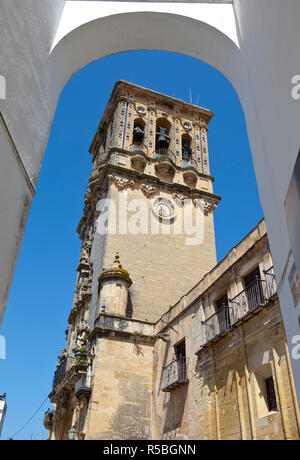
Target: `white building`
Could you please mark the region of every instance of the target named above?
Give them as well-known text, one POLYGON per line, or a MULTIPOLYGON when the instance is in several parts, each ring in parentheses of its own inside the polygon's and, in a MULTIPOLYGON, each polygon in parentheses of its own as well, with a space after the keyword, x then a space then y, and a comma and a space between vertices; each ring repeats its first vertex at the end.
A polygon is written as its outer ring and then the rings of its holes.
POLYGON ((6 413, 7 409, 6 396, 6 394, 2 394, 4 395, 0 395, 0 438, 1 436, 2 430, 6 413))

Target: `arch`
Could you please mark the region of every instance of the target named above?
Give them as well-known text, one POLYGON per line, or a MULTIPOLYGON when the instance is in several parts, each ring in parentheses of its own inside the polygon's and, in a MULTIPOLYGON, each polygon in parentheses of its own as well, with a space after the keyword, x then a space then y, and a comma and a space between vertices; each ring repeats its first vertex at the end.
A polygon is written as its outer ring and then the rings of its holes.
POLYGON ((192 158, 192 147, 191 149, 192 143, 192 138, 190 134, 188 133, 184 133, 181 137, 181 146, 182 160, 185 161, 189 162, 192 158))
MULTIPOLYGON (((220 71, 232 84, 240 97, 247 92, 247 72, 241 52, 237 45, 226 35, 210 25, 204 22, 176 14, 151 12, 134 12, 113 15, 93 20, 74 29, 62 38, 53 48, 49 58, 50 76, 50 94, 49 101, 53 115, 61 91, 73 74, 90 63, 109 55, 121 52, 137 50, 155 50, 175 52, 193 57, 205 62, 220 71)), ((243 98, 241 100, 243 106, 243 98)))
POLYGON ((145 121, 141 118, 135 118, 134 121, 133 129, 132 142, 134 144, 141 144, 144 142, 145 132, 145 121))

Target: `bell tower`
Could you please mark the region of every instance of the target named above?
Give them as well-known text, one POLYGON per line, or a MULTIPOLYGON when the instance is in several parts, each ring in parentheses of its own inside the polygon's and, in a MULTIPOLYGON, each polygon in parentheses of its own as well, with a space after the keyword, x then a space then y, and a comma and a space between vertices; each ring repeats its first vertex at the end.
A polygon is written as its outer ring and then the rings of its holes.
POLYGON ((124 81, 118 81, 114 88, 90 148, 90 152, 93 156, 93 168, 85 198, 84 214, 77 229, 83 243, 92 241, 93 283, 90 314, 91 324, 99 312, 98 279, 101 272, 113 259, 117 250, 130 275, 133 283, 127 295, 131 317, 154 322, 177 300, 181 293, 186 292, 216 264, 213 213, 220 199, 213 191, 213 179, 210 175, 207 140, 208 124, 213 115, 210 111, 124 81), (105 231, 105 219, 110 223, 105 231))
POLYGON ((213 213, 220 199, 213 191, 209 167, 207 140, 207 126, 213 115, 210 111, 124 81, 118 81, 114 88, 90 148, 93 159, 93 167, 84 200, 84 211, 77 230, 82 241, 74 299, 68 322, 66 346, 60 355, 50 399, 54 404, 53 413, 46 415, 45 425, 50 431, 49 439, 151 439, 152 421, 151 417, 153 370, 156 364, 153 359, 153 345, 158 338, 155 323, 216 264, 213 213))

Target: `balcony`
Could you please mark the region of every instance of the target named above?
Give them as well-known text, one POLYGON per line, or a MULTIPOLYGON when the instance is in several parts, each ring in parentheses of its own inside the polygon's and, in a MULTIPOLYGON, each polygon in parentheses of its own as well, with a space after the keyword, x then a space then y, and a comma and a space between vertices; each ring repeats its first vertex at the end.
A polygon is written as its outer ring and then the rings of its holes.
POLYGON ((90 395, 92 390, 91 385, 91 379, 89 375, 87 374, 85 375, 83 375, 75 384, 75 391, 74 393, 77 398, 81 398, 79 397, 84 396, 88 399, 90 395))
POLYGON ((53 426, 53 422, 54 416, 53 412, 48 409, 47 413, 46 411, 45 413, 43 421, 43 426, 44 424, 45 429, 50 430, 51 430, 53 426))
POLYGON ((60 366, 59 366, 54 375, 53 384, 53 388, 60 382, 67 373, 71 367, 76 366, 80 366, 84 365, 84 366, 88 365, 80 361, 78 357, 68 356, 67 356, 60 366))
POLYGON ((198 165, 195 159, 191 158, 192 159, 183 159, 181 164, 182 168, 184 168, 193 167, 197 169, 198 167, 198 165))
POLYGON ((262 309, 269 304, 270 300, 276 295, 276 284, 272 266, 268 271, 264 272, 265 278, 264 280, 256 279, 244 290, 232 299, 228 299, 228 305, 225 305, 201 324, 203 324, 203 331, 202 346, 206 346, 224 336, 234 327, 249 319, 251 315, 258 313, 262 309))
POLYGON ((155 152, 155 159, 156 159, 162 162, 162 161, 169 160, 173 161, 176 165, 176 156, 171 150, 167 149, 157 149, 155 152))
POLYGON ((133 142, 135 143, 131 144, 130 149, 133 153, 138 152, 142 152, 146 154, 148 154, 148 150, 145 144, 141 142, 133 142))
POLYGON ((163 392, 169 392, 180 385, 187 383, 189 380, 187 377, 187 357, 179 357, 170 363, 170 364, 163 368, 162 389, 163 392))

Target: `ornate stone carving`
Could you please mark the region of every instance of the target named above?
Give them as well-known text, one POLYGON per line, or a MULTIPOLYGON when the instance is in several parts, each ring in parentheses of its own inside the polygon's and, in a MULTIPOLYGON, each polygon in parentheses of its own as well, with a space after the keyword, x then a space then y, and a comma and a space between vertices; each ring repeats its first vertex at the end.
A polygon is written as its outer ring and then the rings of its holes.
POLYGON ((59 360, 57 365, 57 369, 59 368, 62 363, 63 363, 67 356, 67 352, 65 348, 61 351, 61 354, 57 356, 58 360, 59 360))
POLYGON ((92 246, 92 241, 87 240, 87 241, 84 242, 82 246, 82 249, 80 257, 80 263, 85 262, 89 264, 90 255, 92 246))
POLYGON ((108 174, 108 179, 114 183, 118 189, 119 190, 121 190, 129 187, 133 187, 135 183, 134 184, 134 180, 122 178, 123 177, 118 177, 111 174, 109 176, 108 174))
POLYGON ((145 196, 149 198, 150 197, 154 195, 157 191, 157 187, 153 186, 149 184, 144 184, 143 182, 140 187, 141 191, 143 192, 145 196))
POLYGON ((283 327, 282 323, 278 323, 272 326, 268 329, 268 335, 273 339, 279 338, 282 336, 283 332, 283 327))
POLYGON ((204 212, 205 215, 209 215, 207 214, 215 210, 217 206, 217 202, 200 199, 193 199, 193 202, 195 206, 199 206, 204 212))
POLYGON ((187 198, 188 200, 188 196, 180 193, 175 193, 171 196, 175 199, 179 200, 182 203, 180 204, 184 204, 184 202, 187 198))
POLYGON ((83 347, 87 345, 87 340, 89 332, 89 329, 85 320, 82 321, 85 321, 85 324, 82 323, 82 324, 78 331, 76 339, 76 349, 80 350, 83 347))

